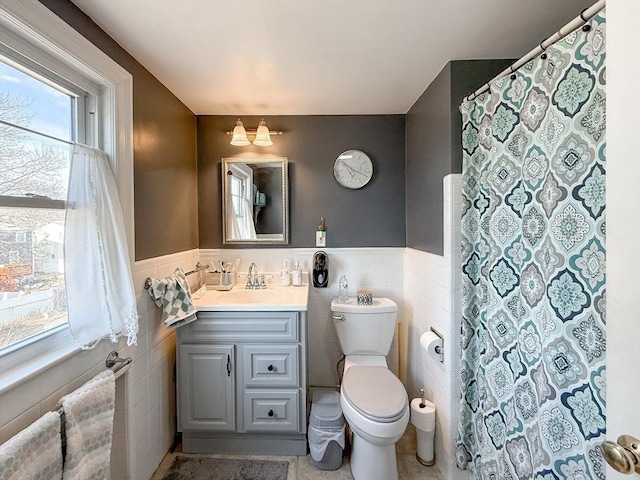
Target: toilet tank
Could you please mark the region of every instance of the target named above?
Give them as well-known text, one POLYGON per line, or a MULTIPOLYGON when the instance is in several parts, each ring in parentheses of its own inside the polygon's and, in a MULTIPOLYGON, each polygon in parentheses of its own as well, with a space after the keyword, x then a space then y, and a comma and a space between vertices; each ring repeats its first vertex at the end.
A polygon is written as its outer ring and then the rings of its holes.
POLYGON ((333 321, 342 351, 346 355, 388 355, 396 328, 397 304, 388 298, 374 298, 372 305, 358 305, 353 297, 346 304, 338 303, 335 298, 331 304, 331 308, 333 321))

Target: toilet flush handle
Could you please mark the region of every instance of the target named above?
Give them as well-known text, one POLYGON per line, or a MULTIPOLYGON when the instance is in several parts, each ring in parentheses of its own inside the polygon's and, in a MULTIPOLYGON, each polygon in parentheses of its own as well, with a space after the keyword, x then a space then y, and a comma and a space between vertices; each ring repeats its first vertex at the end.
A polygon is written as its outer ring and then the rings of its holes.
POLYGON ((345 316, 342 314, 332 314, 332 319, 335 320, 339 321, 343 321, 345 320, 345 316))

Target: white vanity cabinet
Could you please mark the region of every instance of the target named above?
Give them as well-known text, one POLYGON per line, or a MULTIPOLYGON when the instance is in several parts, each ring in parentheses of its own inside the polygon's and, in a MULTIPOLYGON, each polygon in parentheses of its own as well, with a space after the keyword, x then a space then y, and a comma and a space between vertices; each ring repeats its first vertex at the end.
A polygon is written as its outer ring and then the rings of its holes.
POLYGON ((177 362, 178 414, 178 430, 182 432, 183 451, 191 453, 254 453, 306 455, 306 436, 307 401, 306 396, 307 367, 306 360, 306 311, 222 312, 200 311, 197 320, 178 329, 177 362))

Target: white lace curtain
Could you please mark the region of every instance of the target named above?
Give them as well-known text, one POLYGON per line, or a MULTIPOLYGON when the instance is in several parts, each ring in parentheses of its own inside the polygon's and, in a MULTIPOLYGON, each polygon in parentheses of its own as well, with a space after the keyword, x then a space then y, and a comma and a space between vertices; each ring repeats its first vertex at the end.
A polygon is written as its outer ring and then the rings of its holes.
POLYGON ((84 349, 92 349, 102 338, 108 338, 115 343, 120 336, 126 336, 128 345, 136 344, 138 327, 138 317, 123 219, 115 182, 106 154, 100 150, 76 144, 73 148, 67 203, 64 244, 65 274, 69 328, 74 339, 84 349))
POLYGON ((236 211, 234 202, 230 202, 232 208, 227 210, 227 223, 231 239, 238 240, 253 240, 257 239, 257 236, 253 222, 253 217, 251 214, 251 205, 248 199, 244 198, 239 199, 243 203, 242 207, 245 214, 239 217, 236 211))

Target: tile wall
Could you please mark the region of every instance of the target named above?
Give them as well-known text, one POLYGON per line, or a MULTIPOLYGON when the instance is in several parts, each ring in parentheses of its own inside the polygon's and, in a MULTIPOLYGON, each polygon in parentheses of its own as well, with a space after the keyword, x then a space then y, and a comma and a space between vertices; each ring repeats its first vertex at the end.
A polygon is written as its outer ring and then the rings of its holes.
MULTIPOLYGON (((174 441, 176 420, 175 391, 175 331, 164 326, 161 319, 161 313, 143 287, 146 277, 163 278, 174 271, 176 267, 182 268, 185 272, 193 269, 199 258, 198 249, 135 262, 133 277, 138 303, 139 323, 138 346, 131 352, 134 359, 128 384, 130 391, 127 404, 132 409, 128 414, 130 431, 128 437, 131 443, 128 449, 130 456, 129 476, 116 477, 115 474, 124 472, 113 472, 112 480, 139 479, 149 479, 174 441)), ((188 277, 194 287, 197 283, 197 274, 188 277)), ((114 429, 122 428, 114 423, 114 429)))
POLYGON ((444 256, 407 248, 406 259, 405 292, 405 313, 407 325, 407 361, 410 374, 406 380, 407 391, 410 397, 419 396, 419 388, 424 388, 426 397, 436 405, 436 461, 445 478, 455 480, 468 478, 467 473, 458 471, 455 466, 455 438, 460 379, 459 375, 461 310, 460 305, 460 220, 462 203, 461 190, 461 174, 452 174, 444 177, 444 256), (420 336, 432 327, 444 337, 444 363, 427 358, 423 365, 420 336))
MULTIPOLYGON (((375 297, 388 297, 395 301, 399 306, 398 319, 402 329, 404 314, 404 260, 405 248, 304 248, 284 249, 231 249, 201 250, 201 263, 208 263, 212 260, 233 261, 237 258, 241 259, 239 271, 243 275, 239 280, 243 285, 248 267, 253 261, 257 264, 259 272, 271 272, 277 275, 281 268, 283 259, 299 260, 304 272, 312 270, 313 254, 319 250, 325 251, 329 258, 329 284, 327 288, 309 288, 308 333, 308 348, 309 382, 310 386, 325 385, 337 385, 338 381, 336 366, 342 354, 331 319, 330 308, 331 300, 338 295, 338 280, 343 273, 348 281, 350 296, 354 296, 357 289, 371 289, 375 297)), ((389 367, 398 374, 398 344, 396 335, 388 359, 389 367)), ((272 281, 279 281, 276 276, 272 281)))
MULTIPOLYGON (((423 381, 419 342, 420 335, 432 325, 438 327, 448 340, 460 329, 452 326, 454 308, 450 292, 460 292, 450 263, 460 258, 453 253, 454 237, 460 229, 449 222, 451 232, 444 235, 449 244, 443 257, 406 248, 323 248, 329 256, 329 287, 324 289, 310 287, 308 322, 309 386, 338 385, 336 365, 342 354, 330 316, 330 301, 337 296, 337 281, 343 273, 347 278, 351 297, 360 288, 372 289, 375 297, 389 297, 398 304, 398 328, 388 359, 389 367, 405 382, 410 397, 415 396, 423 381)), ((163 278, 179 266, 185 271, 192 270, 198 260, 205 264, 214 259, 229 261, 241 258, 240 271, 243 275, 251 262, 255 262, 260 272, 278 274, 283 259, 300 260, 304 271, 311 271, 315 248, 289 249, 270 249, 241 249, 193 250, 136 262, 133 273, 140 318, 140 327, 137 347, 118 346, 120 356, 132 356, 134 361, 129 371, 117 380, 117 392, 112 475, 113 480, 139 479, 149 478, 173 443, 175 430, 175 332, 164 327, 160 313, 143 287, 146 277, 163 278)), ((51 387, 52 394, 44 395, 41 401, 23 412, 17 404, 11 413, 3 408, 0 431, 1 440, 8 438, 53 407, 58 398, 76 388, 102 369, 101 362, 87 361, 88 352, 81 352, 53 368, 52 378, 56 378, 58 369, 76 373, 72 381, 54 389, 46 378, 39 378, 26 382, 9 396, 3 395, 3 399, 18 399, 32 391, 45 392, 51 387)), ((438 408, 438 458, 453 458, 451 448, 454 413, 453 406, 453 382, 449 380, 449 372, 456 371, 453 365, 453 351, 449 349, 446 364, 433 366, 424 381, 428 395, 436 401, 438 408)), ((445 186, 445 194, 450 200, 448 214, 451 219, 460 207, 452 201, 460 184, 449 179, 445 186)), ((190 276, 190 281, 195 287, 196 276, 190 276)), ((104 357, 112 346, 105 345, 104 357)), ((441 471, 447 472, 447 466, 440 464, 441 471)), ((93 358, 103 353, 92 351, 93 358)))

